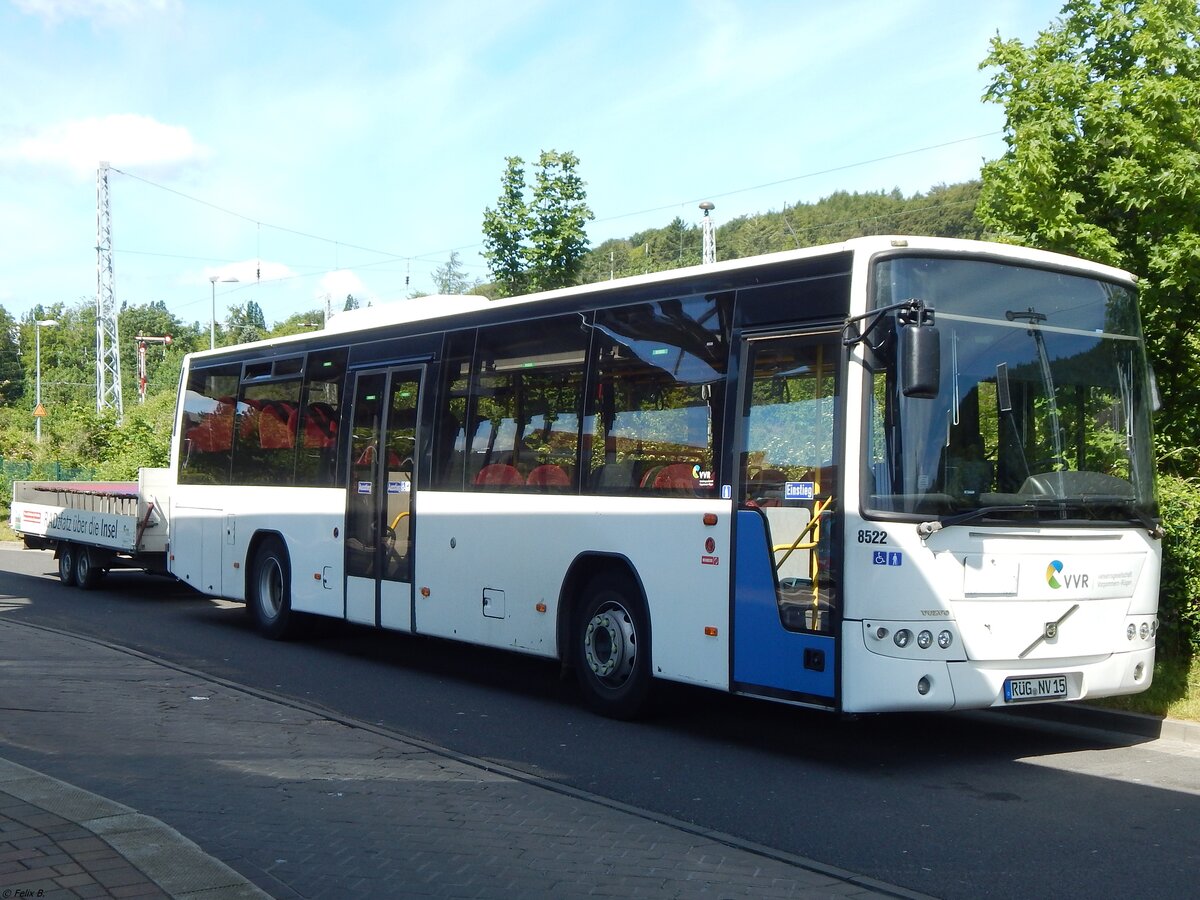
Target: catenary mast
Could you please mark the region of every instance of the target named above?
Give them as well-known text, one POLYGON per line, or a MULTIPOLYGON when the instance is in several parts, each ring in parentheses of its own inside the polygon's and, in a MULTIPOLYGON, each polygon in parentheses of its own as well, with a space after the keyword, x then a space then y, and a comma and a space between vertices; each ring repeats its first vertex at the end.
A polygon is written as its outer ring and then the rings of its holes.
POLYGON ((108 408, 115 409, 118 419, 123 418, 123 410, 118 332, 118 311, 115 299, 114 274, 112 252, 112 225, 108 176, 110 163, 101 161, 99 165, 97 184, 97 246, 96 345, 96 409, 98 414, 108 408))

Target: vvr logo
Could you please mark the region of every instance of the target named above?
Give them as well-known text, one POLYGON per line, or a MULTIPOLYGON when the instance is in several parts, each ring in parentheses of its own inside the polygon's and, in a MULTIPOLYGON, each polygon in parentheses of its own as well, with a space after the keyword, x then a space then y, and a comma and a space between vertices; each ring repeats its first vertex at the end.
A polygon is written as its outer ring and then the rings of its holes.
POLYGON ((1054 560, 1047 566, 1046 577, 1047 583, 1050 588, 1056 590, 1062 588, 1087 588, 1089 576, 1085 574, 1063 575, 1064 567, 1062 561, 1054 560))

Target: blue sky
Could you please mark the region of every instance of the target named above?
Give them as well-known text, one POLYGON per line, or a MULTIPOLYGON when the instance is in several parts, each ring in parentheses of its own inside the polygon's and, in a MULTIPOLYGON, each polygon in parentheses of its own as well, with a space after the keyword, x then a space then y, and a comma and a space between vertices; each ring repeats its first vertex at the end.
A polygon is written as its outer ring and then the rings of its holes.
POLYGON ((240 281, 216 284, 218 308, 255 299, 271 323, 350 293, 376 304, 401 300, 412 290, 432 291, 431 272, 457 250, 472 277, 487 276, 480 252, 482 211, 498 197, 506 155, 535 159, 542 148, 575 151, 596 218, 588 230, 593 245, 680 218, 698 222, 700 199, 715 201, 717 222, 817 199, 837 190, 915 192, 977 176, 981 162, 1001 155, 1002 110, 980 101, 988 76, 977 68, 994 34, 1030 41, 1059 16, 1060 0, 762 1, 693 0, 364 2, 125 0, 0 0, 0 304, 18 318, 36 304, 94 300, 96 291, 96 171, 100 160, 110 161, 116 297, 133 305, 161 300, 184 321, 209 322, 213 274, 240 281))

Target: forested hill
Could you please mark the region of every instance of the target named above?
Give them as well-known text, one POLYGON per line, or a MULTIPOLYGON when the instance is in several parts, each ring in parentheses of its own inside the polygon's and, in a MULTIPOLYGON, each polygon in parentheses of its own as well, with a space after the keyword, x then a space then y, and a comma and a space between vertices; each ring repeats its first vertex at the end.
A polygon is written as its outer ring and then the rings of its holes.
MULTIPOLYGON (((721 222, 719 204, 715 211, 717 259, 725 260, 834 242, 854 237, 878 234, 904 234, 969 238, 981 238, 984 229, 974 215, 981 183, 975 181, 935 187, 906 198, 899 190, 862 193, 837 192, 814 203, 803 203, 773 211, 721 222)), ((678 217, 666 226, 633 234, 627 238, 606 240, 587 253, 582 281, 593 282, 701 263, 701 231, 698 211, 690 223, 678 217)))

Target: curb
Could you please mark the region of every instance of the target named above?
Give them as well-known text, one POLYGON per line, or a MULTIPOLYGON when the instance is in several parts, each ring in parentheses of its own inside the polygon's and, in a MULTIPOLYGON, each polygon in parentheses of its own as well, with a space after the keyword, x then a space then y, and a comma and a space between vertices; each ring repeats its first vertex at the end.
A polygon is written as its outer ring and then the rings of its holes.
POLYGON ((0 788, 17 799, 75 823, 100 838, 167 893, 176 898, 226 897, 231 898, 265 898, 269 896, 225 864, 207 854, 197 845, 158 819, 142 814, 131 808, 7 760, 0 758, 0 788))
POLYGON ((1046 724, 1086 729, 1114 734, 1160 740, 1174 741, 1200 747, 1200 723, 1089 705, 1051 703, 1017 709, 1002 710, 1002 714, 1017 719, 1027 719, 1046 724))
MULTIPOLYGON (((489 773, 548 792, 607 809, 841 882, 860 891, 906 900, 934 900, 928 895, 790 852, 770 847, 567 785, 499 763, 480 758, 309 702, 236 682, 99 638, 79 634, 50 626, 9 620, 0 622, 0 626, 33 629, 103 647, 222 687, 226 689, 314 716, 489 773)), ((67 791, 79 793, 107 805, 111 818, 131 813, 146 822, 155 823, 230 874, 253 893, 218 893, 220 897, 269 897, 223 863, 209 857, 197 846, 156 819, 138 815, 129 808, 57 781, 67 791)), ((134 849, 126 858, 175 896, 200 900, 201 892, 176 892, 159 878, 169 873, 146 867, 134 849)), ((7 765, 32 775, 36 773, 0 759, 0 787, 4 786, 3 766, 7 765)), ((95 832, 120 852, 127 853, 109 834, 95 832)), ((163 854, 149 853, 152 863, 175 851, 172 846, 163 854)), ((844 893, 831 889, 834 894, 844 893)))

